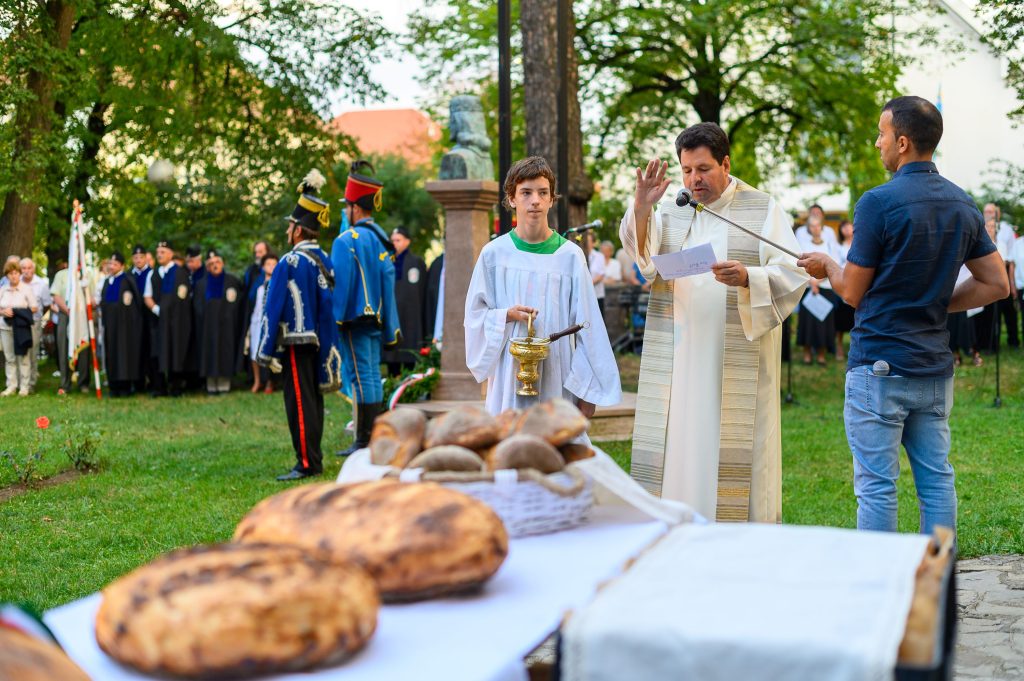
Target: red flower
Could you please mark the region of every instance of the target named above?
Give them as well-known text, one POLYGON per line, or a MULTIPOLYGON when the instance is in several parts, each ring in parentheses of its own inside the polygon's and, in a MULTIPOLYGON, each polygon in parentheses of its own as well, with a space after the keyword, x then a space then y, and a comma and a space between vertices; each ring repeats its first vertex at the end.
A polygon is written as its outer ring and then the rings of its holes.
POLYGON ((50 420, 45 416, 40 416, 35 421, 37 428, 42 429, 47 429, 50 424, 50 420))
POLYGON ((430 353, 430 348, 426 347, 422 347, 419 352, 421 356, 428 356, 430 353))

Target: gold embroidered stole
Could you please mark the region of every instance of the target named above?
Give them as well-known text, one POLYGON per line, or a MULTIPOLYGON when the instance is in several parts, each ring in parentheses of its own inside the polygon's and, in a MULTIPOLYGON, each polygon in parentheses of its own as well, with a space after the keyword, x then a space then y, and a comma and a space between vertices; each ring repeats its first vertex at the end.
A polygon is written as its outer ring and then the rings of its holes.
MULTIPOLYGON (((717 507, 717 521, 746 521, 749 516, 749 500, 753 452, 753 436, 759 367, 759 341, 746 341, 737 307, 737 289, 729 286, 726 297, 717 507)), ((647 490, 658 497, 662 494, 668 418, 674 355, 673 281, 665 281, 658 275, 652 285, 645 329, 633 438, 631 474, 647 490)), ((739 181, 728 217, 748 229, 760 233, 768 213, 769 196, 739 181)), ((661 224, 653 227, 661 230, 661 254, 679 251, 695 218, 694 208, 666 205, 662 207, 661 224)), ((728 259, 741 261, 747 267, 760 265, 758 240, 723 222, 722 229, 728 228, 728 259)))

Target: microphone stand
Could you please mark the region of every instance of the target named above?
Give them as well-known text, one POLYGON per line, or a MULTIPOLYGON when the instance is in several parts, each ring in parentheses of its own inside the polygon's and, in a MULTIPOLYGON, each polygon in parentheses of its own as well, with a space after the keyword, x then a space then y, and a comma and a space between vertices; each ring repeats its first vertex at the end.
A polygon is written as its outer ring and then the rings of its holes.
MULTIPOLYGON (((704 204, 691 199, 685 203, 692 207, 699 213, 706 212, 720 220, 739 229, 745 233, 799 260, 800 255, 752 231, 721 215, 709 208, 704 204)), ((681 205, 678 198, 677 205, 681 205)))
POLYGON ((1000 408, 1002 404, 1000 393, 1000 361, 1001 329, 1000 307, 1003 301, 995 301, 993 308, 994 315, 993 324, 993 339, 995 343, 995 358, 996 370, 995 374, 996 380, 996 393, 993 404, 993 408, 1000 408))

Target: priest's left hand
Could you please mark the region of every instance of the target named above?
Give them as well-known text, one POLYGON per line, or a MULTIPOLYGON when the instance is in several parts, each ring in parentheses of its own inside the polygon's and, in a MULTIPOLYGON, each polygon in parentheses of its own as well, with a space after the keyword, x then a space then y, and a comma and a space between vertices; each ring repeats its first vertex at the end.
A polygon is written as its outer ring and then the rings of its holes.
POLYGON ((595 405, 582 399, 578 401, 577 406, 583 416, 589 419, 592 418, 596 410, 596 405, 595 405))
POLYGON ((716 280, 728 286, 745 287, 749 286, 749 276, 746 268, 740 261, 729 261, 717 262, 711 266, 716 280))

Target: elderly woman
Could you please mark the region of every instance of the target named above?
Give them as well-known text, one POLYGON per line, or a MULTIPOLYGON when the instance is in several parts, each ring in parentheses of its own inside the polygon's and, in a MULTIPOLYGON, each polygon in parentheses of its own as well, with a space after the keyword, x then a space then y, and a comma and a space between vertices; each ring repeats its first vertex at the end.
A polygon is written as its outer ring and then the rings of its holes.
POLYGON ((8 283, 0 290, 0 343, 4 352, 7 387, 0 396, 11 396, 17 391, 22 396, 30 394, 31 366, 31 358, 33 315, 38 309, 38 301, 30 286, 22 282, 20 266, 17 261, 10 261, 5 265, 4 273, 8 283))

